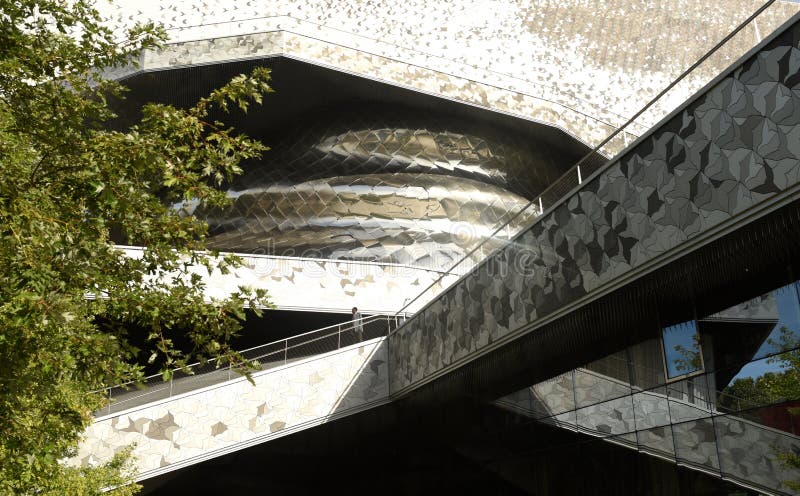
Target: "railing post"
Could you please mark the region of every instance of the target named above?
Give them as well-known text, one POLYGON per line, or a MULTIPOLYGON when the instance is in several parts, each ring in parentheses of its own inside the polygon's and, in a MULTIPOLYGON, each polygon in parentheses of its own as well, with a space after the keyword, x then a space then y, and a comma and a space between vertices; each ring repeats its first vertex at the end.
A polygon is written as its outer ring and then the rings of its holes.
POLYGON ((285 339, 284 361, 284 365, 286 365, 288 362, 288 339, 285 339))
POLYGON ((341 324, 337 326, 337 349, 340 349, 341 347, 341 324))
POLYGON ((580 165, 579 165, 575 168, 577 168, 578 184, 581 184, 582 182, 582 177, 580 165))
POLYGON ((542 197, 540 196, 538 200, 539 206, 540 211, 539 212, 540 216, 543 212, 543 208, 542 197))
POLYGON ((228 380, 230 381, 232 377, 231 372, 231 366, 229 363, 228 370, 228 380))
POLYGON ((170 398, 173 394, 173 376, 170 376, 170 383, 169 396, 170 398))
POLYGON ((108 388, 107 393, 108 391, 108 414, 111 414, 111 394, 112 388, 108 388))

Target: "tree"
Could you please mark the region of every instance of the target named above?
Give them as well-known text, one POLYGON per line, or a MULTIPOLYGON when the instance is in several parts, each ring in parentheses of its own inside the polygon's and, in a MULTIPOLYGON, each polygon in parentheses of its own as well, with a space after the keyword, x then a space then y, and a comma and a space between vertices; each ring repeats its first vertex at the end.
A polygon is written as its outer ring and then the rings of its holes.
POLYGON ((778 365, 778 370, 774 372, 767 372, 755 378, 751 377, 742 377, 737 379, 723 389, 720 399, 720 406, 727 408, 734 412, 800 399, 800 341, 796 333, 785 326, 780 327, 778 337, 767 340, 772 349, 780 351, 767 359, 767 363, 778 365))
POLYGON ((108 123, 115 117, 107 102, 124 94, 120 84, 101 78, 98 69, 127 63, 138 50, 157 46, 165 40, 164 31, 152 25, 136 26, 121 43, 102 24, 97 12, 87 0, 0 0, 0 349, 0 494, 98 494, 110 486, 122 494, 136 492, 127 475, 125 452, 103 467, 72 469, 58 462, 73 453, 82 431, 106 398, 95 390, 143 377, 142 366, 134 360, 140 351, 134 343, 144 343, 151 362, 160 365, 165 377, 190 361, 220 356, 219 364, 247 366, 228 344, 239 330, 244 308, 269 304, 265 292, 244 289, 225 300, 204 302, 202 278, 187 271, 190 265, 203 264, 210 270, 227 270, 238 260, 202 253, 207 226, 196 218, 179 215, 170 205, 190 201, 213 207, 226 204, 225 194, 217 188, 240 172, 239 162, 259 156, 266 148, 209 117, 212 113, 259 103, 269 90, 269 72, 264 68, 236 78, 187 110, 159 104, 144 107, 141 120, 125 131, 112 131, 108 123), (114 247, 114 240, 148 247, 140 259, 127 258, 114 247), (174 339, 183 332, 191 347, 179 350, 174 339), (145 336, 134 336, 132 329, 146 329, 145 336))
MULTIPOLYGON (((800 399, 800 338, 797 333, 782 325, 776 339, 770 338, 768 342, 773 349, 780 350, 779 353, 767 359, 768 363, 777 364, 780 370, 776 372, 768 372, 756 378, 750 377, 739 378, 724 388, 720 397, 720 406, 728 409, 733 412, 740 412, 767 406, 780 404, 800 399)), ((776 449, 777 456, 786 466, 796 469, 800 469, 800 454, 795 452, 776 449)), ((800 481, 790 481, 783 481, 791 490, 800 491, 800 481)), ((789 414, 795 416, 800 415, 800 409, 790 406, 787 410, 789 414)))
POLYGON ((692 343, 690 347, 685 347, 680 344, 674 346, 675 354, 669 354, 675 366, 675 370, 683 372, 687 374, 695 372, 702 371, 703 367, 702 358, 700 348, 700 341, 699 334, 695 332, 691 337, 692 343))

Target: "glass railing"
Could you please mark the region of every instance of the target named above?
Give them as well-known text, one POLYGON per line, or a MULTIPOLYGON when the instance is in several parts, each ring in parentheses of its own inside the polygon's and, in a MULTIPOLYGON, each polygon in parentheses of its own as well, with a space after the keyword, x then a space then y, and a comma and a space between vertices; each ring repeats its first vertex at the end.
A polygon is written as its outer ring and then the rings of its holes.
POLYGON ((695 375, 670 379, 663 359, 664 345, 658 336, 502 398, 496 404, 539 422, 606 440, 671 460, 763 491, 794 494, 790 482, 800 482, 800 463, 785 463, 800 452, 800 283, 794 282, 729 308, 697 320, 695 326, 703 343, 703 370, 695 375))

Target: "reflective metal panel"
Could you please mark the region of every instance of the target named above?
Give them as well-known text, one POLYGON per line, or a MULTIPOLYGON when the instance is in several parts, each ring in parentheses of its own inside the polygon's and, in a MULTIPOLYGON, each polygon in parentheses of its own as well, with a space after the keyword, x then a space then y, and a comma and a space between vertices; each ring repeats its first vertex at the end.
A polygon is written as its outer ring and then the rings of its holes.
MULTIPOLYGON (((305 117, 258 163, 248 164, 245 172, 227 191, 235 202, 223 212, 196 212, 210 222, 211 246, 228 251, 395 262, 434 268, 446 268, 522 209, 528 201, 562 173, 548 144, 535 144, 525 136, 433 115, 415 115, 397 107, 368 105, 358 112, 339 112, 305 117)), ((504 239, 528 224, 535 212, 525 213, 498 235, 504 239)))

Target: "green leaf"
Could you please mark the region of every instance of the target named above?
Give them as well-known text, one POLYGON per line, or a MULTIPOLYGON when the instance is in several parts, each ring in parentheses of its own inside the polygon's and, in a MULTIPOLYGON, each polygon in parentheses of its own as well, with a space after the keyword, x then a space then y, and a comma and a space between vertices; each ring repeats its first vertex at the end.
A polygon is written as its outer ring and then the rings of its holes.
MULTIPOLYGON (((270 72, 263 69, 240 75, 187 110, 165 105, 145 105, 125 130, 108 102, 123 100, 125 91, 120 83, 101 79, 102 69, 135 62, 141 49, 158 47, 166 38, 164 28, 150 24, 135 26, 122 40, 104 24, 91 1, 1 0, 0 45, 0 281, 0 354, 5 373, 0 391, 0 420, 6 420, 0 442, 0 494, 102 494, 110 487, 123 496, 136 490, 124 468, 129 450, 95 467, 70 468, 58 461, 76 451, 81 434, 91 420, 90 412, 103 408, 108 398, 100 392, 110 385, 142 380, 147 363, 163 366, 162 379, 171 380, 173 368, 193 361, 229 354, 231 338, 239 332, 242 301, 258 297, 268 305, 267 295, 245 294, 245 300, 232 298, 209 305, 204 300, 202 279, 188 275, 181 258, 205 249, 206 224, 195 217, 178 215, 170 204, 192 199, 202 207, 226 205, 226 194, 213 186, 241 173, 240 162, 260 156, 266 146, 206 117, 213 109, 231 110, 261 103, 269 88, 270 72), (112 240, 148 247, 139 259, 127 258, 113 247, 112 240)), ((213 272, 221 261, 194 257, 213 272)))

